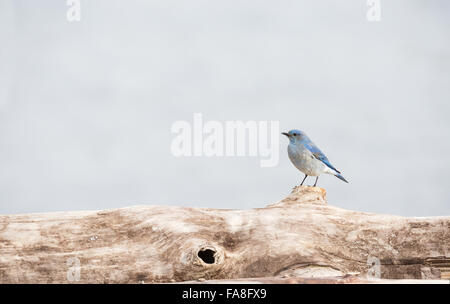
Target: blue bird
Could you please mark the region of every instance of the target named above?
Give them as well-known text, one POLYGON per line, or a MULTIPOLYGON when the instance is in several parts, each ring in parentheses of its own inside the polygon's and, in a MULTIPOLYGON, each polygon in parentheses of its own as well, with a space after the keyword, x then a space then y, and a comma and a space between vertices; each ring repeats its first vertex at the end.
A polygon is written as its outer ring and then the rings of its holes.
POLYGON ((287 133, 281 133, 288 137, 290 141, 288 148, 288 156, 295 167, 305 174, 305 176, 301 184, 302 185, 308 176, 316 176, 316 180, 313 186, 316 186, 320 174, 324 173, 333 175, 345 182, 349 183, 334 166, 330 162, 328 159, 320 150, 309 138, 304 132, 297 130, 292 130, 287 133))

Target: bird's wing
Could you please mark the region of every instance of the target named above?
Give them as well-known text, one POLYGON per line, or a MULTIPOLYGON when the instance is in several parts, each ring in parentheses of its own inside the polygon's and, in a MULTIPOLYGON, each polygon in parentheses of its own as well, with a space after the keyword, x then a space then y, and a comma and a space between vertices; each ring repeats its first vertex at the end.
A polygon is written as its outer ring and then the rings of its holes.
POLYGON ((315 158, 321 161, 327 166, 338 173, 342 173, 336 169, 330 162, 328 159, 318 147, 311 141, 308 141, 304 143, 305 147, 310 151, 315 158))

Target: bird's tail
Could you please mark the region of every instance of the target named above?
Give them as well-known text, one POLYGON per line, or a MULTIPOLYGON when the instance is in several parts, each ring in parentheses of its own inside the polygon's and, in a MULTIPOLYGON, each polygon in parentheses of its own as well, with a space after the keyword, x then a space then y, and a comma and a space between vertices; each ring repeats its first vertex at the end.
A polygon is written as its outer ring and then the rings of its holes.
POLYGON ((349 182, 341 175, 342 174, 337 173, 334 175, 341 180, 347 183, 349 182))

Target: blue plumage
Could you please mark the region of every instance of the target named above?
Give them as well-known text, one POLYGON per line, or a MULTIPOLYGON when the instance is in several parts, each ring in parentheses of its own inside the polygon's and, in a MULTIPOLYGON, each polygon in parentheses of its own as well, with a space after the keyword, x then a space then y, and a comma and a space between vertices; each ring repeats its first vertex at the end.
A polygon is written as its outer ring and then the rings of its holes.
POLYGON ((288 148, 288 155, 291 161, 294 165, 296 167, 306 175, 301 184, 302 185, 307 176, 317 176, 314 186, 316 186, 319 175, 323 173, 334 175, 343 181, 348 183, 346 179, 341 174, 330 162, 326 156, 309 138, 305 133, 299 130, 292 130, 287 133, 281 133, 288 137, 290 141, 288 148))
POLYGON ((330 162, 328 159, 318 147, 306 136, 303 142, 304 146, 313 154, 315 158, 321 161, 330 168, 337 172, 338 173, 340 173, 330 162))

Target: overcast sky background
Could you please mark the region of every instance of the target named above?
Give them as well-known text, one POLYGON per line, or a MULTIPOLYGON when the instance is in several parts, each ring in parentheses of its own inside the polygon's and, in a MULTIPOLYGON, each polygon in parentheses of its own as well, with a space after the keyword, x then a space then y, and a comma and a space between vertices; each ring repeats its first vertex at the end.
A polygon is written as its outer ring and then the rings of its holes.
POLYGON ((348 209, 411 216, 450 216, 450 1, 381 1, 381 22, 368 22, 366 1, 229 0, 225 1, 196 0, 126 1, 96 0, 82 1, 81 22, 68 23, 66 0, 0 0, 0 214, 115 208, 140 204, 177 205, 222 208, 251 208, 262 207, 285 197, 304 176, 291 165, 286 152, 287 138, 280 138, 280 164, 272 168, 261 168, 256 157, 174 157, 170 152, 172 122, 179 120, 192 121, 194 111, 202 113, 204 120, 279 120, 282 131, 297 128, 306 132, 350 182, 346 184, 332 176, 320 177, 319 185, 327 190, 329 204, 348 209))

